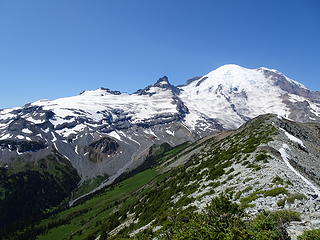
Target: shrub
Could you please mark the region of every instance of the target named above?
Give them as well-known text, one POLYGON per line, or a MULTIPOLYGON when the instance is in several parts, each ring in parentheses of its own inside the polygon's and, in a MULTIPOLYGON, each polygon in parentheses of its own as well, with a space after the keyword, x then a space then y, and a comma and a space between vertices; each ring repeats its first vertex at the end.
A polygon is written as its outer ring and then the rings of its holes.
POLYGON ((272 183, 282 185, 284 184, 284 180, 278 176, 277 176, 273 178, 272 183))
POLYGON ((280 199, 277 203, 278 206, 280 207, 284 207, 285 205, 286 199, 280 199))
POLYGON ((248 207, 248 204, 253 201, 262 196, 260 195, 264 193, 264 192, 260 190, 259 190, 255 192, 254 192, 248 196, 244 198, 243 198, 240 200, 242 207, 248 207))
MULTIPOLYGON (((298 213, 290 211, 280 211, 276 212, 262 211, 257 217, 252 220, 245 220, 245 214, 239 205, 230 201, 229 198, 224 195, 220 195, 212 200, 211 204, 207 209, 206 213, 203 214, 193 213, 189 211, 171 216, 169 221, 165 224, 161 230, 153 235, 149 235, 146 239, 143 232, 135 239, 183 240, 207 239, 216 240, 286 240, 290 240, 285 228, 287 224, 291 221, 299 220, 300 218, 298 213)), ((308 239, 300 239, 303 240, 310 240, 308 239)))
POLYGON ((258 161, 262 161, 266 163, 268 162, 268 156, 269 158, 268 154, 264 153, 263 151, 262 153, 260 153, 255 156, 255 160, 258 161))
POLYGON ((320 240, 320 229, 317 229, 313 230, 309 230, 305 231, 302 235, 298 236, 298 240, 320 240))
POLYGON ((269 197, 274 197, 281 194, 287 194, 288 191, 285 188, 281 187, 277 187, 279 188, 275 188, 264 192, 264 196, 266 197, 271 196, 269 197))
POLYGON ((285 240, 290 240, 288 234, 285 229, 287 224, 291 221, 299 221, 300 217, 298 213, 292 211, 284 210, 282 211, 274 212, 264 211, 257 216, 250 224, 249 231, 253 237, 251 239, 258 240, 276 240, 280 239, 285 240))
POLYGON ((291 204, 294 203, 295 200, 302 200, 306 198, 306 196, 302 194, 298 193, 293 193, 295 194, 291 194, 286 198, 287 202, 291 204))

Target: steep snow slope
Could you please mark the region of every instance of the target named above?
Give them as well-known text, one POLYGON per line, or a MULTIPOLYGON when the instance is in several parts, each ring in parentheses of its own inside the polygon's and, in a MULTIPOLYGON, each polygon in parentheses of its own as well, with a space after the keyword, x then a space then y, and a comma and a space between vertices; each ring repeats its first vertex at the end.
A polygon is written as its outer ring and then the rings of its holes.
POLYGON ((306 94, 298 95, 299 92, 310 92, 305 86, 287 77, 275 70, 265 68, 253 69, 248 69, 235 65, 225 65, 190 83, 182 87, 180 97, 188 108, 190 113, 186 116, 185 121, 187 125, 194 129, 199 125, 198 128, 210 128, 209 120, 213 120, 222 125, 223 128, 230 129, 236 128, 248 120, 259 115, 267 113, 274 113, 288 118, 293 117, 296 110, 290 103, 302 102, 306 105, 304 110, 307 115, 309 108, 312 113, 314 119, 319 120, 320 112, 319 104, 315 103, 306 98, 306 94), (284 88, 284 86, 289 86, 293 89, 298 89, 294 94, 289 90, 284 88))

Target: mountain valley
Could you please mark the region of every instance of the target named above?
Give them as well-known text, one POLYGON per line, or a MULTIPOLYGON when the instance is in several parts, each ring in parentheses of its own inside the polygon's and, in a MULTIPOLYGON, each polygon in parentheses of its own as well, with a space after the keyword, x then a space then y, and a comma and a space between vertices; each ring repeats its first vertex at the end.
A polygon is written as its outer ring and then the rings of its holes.
MULTIPOLYGON (((164 76, 154 84, 130 94, 102 88, 92 91, 85 91, 77 96, 52 100, 40 100, 18 108, 0 110, 0 207, 1 211, 0 226, 2 239, 218 239, 211 220, 205 220, 217 202, 226 202, 227 209, 238 209, 234 216, 245 228, 238 230, 246 234, 242 239, 309 239, 299 236, 306 231, 320 228, 320 92, 310 91, 306 87, 275 70, 266 68, 248 69, 235 65, 225 65, 199 78, 195 78, 180 86, 173 86, 164 76), (273 229, 257 224, 265 215, 274 217, 282 223, 273 229), (276 237, 273 238, 253 238, 264 231, 276 237), (208 225, 204 233, 194 224, 198 221, 208 225), (194 227, 200 235, 196 238, 188 231, 194 227)), ((232 227, 225 234, 235 234, 232 227)), ((233 228, 236 223, 227 221, 233 228)))

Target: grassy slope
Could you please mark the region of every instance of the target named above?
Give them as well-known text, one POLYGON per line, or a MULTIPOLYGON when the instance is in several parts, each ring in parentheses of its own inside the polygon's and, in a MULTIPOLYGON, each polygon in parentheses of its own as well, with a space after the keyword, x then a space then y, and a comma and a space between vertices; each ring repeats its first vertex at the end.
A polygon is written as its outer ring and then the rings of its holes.
MULTIPOLYGON (((39 239, 60 239, 69 238, 72 234, 72 239, 88 239, 90 235, 95 235, 99 232, 101 232, 101 226, 104 221, 110 217, 111 212, 113 212, 121 205, 131 206, 133 202, 137 200, 132 194, 137 190, 141 190, 144 185, 149 183, 154 178, 161 179, 162 177, 158 175, 157 170, 153 169, 147 169, 122 181, 114 186, 109 187, 97 194, 89 200, 83 202, 73 208, 67 209, 44 220, 39 223, 35 224, 28 228, 11 234, 10 239, 34 239, 38 236, 39 239)), ((156 153, 157 154, 149 155, 157 157, 153 160, 156 162, 162 162, 170 156, 179 152, 186 148, 189 144, 188 143, 177 146, 176 148, 170 149, 165 148, 161 145, 157 147, 155 145, 156 153)), ((48 210, 53 212, 56 209, 48 210)))
MULTIPOLYGON (((212 139, 205 142, 207 149, 201 156, 210 161, 203 161, 198 157, 193 157, 186 166, 181 166, 161 175, 154 169, 146 170, 136 175, 125 180, 116 186, 107 188, 106 190, 83 203, 59 213, 39 223, 35 229, 45 234, 38 236, 38 239, 93 239, 100 234, 104 232, 108 232, 124 222, 130 220, 129 214, 133 213, 139 217, 139 222, 132 224, 119 232, 118 236, 124 236, 136 229, 145 225, 154 220, 160 224, 166 224, 168 215, 174 209, 178 209, 187 205, 194 200, 187 196, 198 189, 199 185, 186 185, 191 181, 195 181, 200 179, 207 174, 214 180, 218 178, 225 173, 224 169, 230 166, 230 160, 235 158, 240 160, 241 156, 252 152, 256 149, 259 144, 269 141, 274 129, 270 126, 266 128, 262 128, 262 124, 263 120, 258 120, 242 131, 236 134, 232 137, 228 137, 221 142, 218 142, 212 139), (179 199, 176 203, 172 203, 172 196, 182 191, 185 195, 179 199), (187 169, 189 165, 198 166, 189 171, 187 169), (205 168, 209 169, 199 174, 201 170, 205 168), (230 146, 226 148, 221 146, 230 146)), ((187 148, 193 149, 195 145, 183 144, 171 150, 163 155, 159 162, 170 161, 187 148)))
POLYGON ((73 199, 75 199, 91 191, 100 185, 107 177, 108 176, 98 176, 96 177, 85 181, 73 191, 72 196, 73 199))
MULTIPOLYGON (((152 226, 165 226, 170 224, 170 216, 192 211, 196 208, 189 204, 201 197, 215 192, 215 188, 222 184, 226 184, 229 178, 235 177, 230 168, 233 163, 240 163, 257 171, 264 167, 265 155, 256 148, 272 140, 272 136, 278 132, 268 119, 272 117, 268 115, 256 119, 220 141, 213 139, 204 142, 206 148, 200 154, 191 157, 185 165, 172 169, 168 172, 161 174, 155 169, 146 170, 125 180, 116 186, 107 188, 106 190, 87 201, 57 214, 42 222, 36 226, 42 229, 44 233, 36 239, 94 239, 99 235, 110 231, 125 222, 130 223, 118 232, 118 234, 110 239, 118 239, 127 238, 129 233, 153 221, 156 223, 152 226), (202 188, 198 183, 206 178, 212 182, 208 185, 213 190, 195 198, 190 197, 191 194, 202 188), (175 202, 171 200, 182 194, 175 202), (221 176, 228 176, 225 180, 221 180, 221 176), (136 218, 140 221, 133 222, 136 218)), ((159 162, 170 161, 185 149, 180 146, 166 154, 159 162)), ((189 145, 189 149, 194 149, 194 145, 189 145)))
POLYGON ((39 236, 37 239, 50 239, 54 240, 67 238, 71 233, 75 233, 73 240, 74 239, 87 239, 92 234, 100 230, 100 223, 102 223, 114 209, 115 205, 114 202, 124 201, 130 194, 149 182, 157 175, 156 171, 152 169, 149 169, 138 174, 124 181, 101 194, 79 205, 53 216, 45 221, 41 222, 40 226, 45 226, 53 222, 66 221, 66 223, 56 228, 49 230, 46 235, 39 236))

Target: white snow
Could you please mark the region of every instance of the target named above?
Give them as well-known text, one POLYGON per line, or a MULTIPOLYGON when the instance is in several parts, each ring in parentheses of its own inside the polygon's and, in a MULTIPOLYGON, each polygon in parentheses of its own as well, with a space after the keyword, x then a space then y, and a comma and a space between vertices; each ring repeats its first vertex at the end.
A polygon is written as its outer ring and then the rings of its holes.
POLYGON ((0 120, 4 120, 11 119, 16 117, 16 115, 11 113, 13 111, 18 109, 20 108, 10 108, 12 109, 8 109, 0 110, 0 120))
POLYGON ((170 135, 174 136, 174 132, 173 132, 168 129, 165 131, 170 135))
POLYGON ((221 67, 207 74, 200 79, 180 88, 182 92, 180 96, 188 108, 190 112, 186 117, 185 121, 188 126, 193 128, 196 123, 204 119, 219 119, 219 122, 226 128, 236 128, 245 122, 233 109, 231 105, 232 103, 236 110, 242 115, 252 118, 265 113, 274 113, 283 116, 288 115, 288 110, 281 99, 281 95, 285 92, 273 84, 273 80, 266 78, 262 72, 255 69, 248 69, 235 65, 229 64, 221 67))
POLYGON ((290 140, 297 143, 303 147, 305 147, 305 146, 301 139, 298 138, 292 135, 285 130, 281 128, 280 128, 290 140))
POLYGON ((57 141, 57 139, 54 133, 55 132, 51 132, 51 133, 53 137, 52 143, 53 142, 57 141))
POLYGON ((24 154, 22 153, 17 150, 17 154, 20 155, 24 154))
MULTIPOLYGON (((8 127, 13 120, 12 120, 7 123, 0 123, 0 129, 4 129, 8 127)), ((1 114, 0 116, 1 118, 1 114)))
POLYGON ((44 121, 39 119, 35 119, 31 116, 29 117, 27 117, 26 120, 35 124, 39 124, 44 123, 44 121))
POLYGON ((40 133, 35 136, 37 136, 41 138, 43 138, 41 134, 40 133))
POLYGON ((63 155, 70 163, 71 161, 71 159, 65 155, 63 155))
POLYGON ((275 69, 271 69, 263 67, 261 67, 257 70, 261 69, 264 70, 268 70, 281 75, 285 77, 287 81, 288 81, 302 88, 307 89, 307 87, 300 83, 290 78, 289 78, 282 73, 275 69))
POLYGON ((297 102, 307 102, 309 106, 310 111, 317 116, 320 117, 320 105, 318 104, 313 103, 313 102, 308 99, 304 98, 304 97, 293 94, 288 94, 289 97, 288 100, 294 103, 297 102))
POLYGON ((42 130, 46 133, 49 133, 50 129, 48 128, 42 130))
POLYGON ((289 156, 287 152, 288 151, 290 151, 290 149, 288 145, 286 144, 282 144, 282 146, 279 150, 281 156, 288 167, 291 171, 292 171, 308 185, 318 196, 319 198, 320 196, 320 192, 318 188, 314 185, 307 179, 303 176, 290 164, 289 160, 289 156))
POLYGON ((128 135, 123 132, 124 131, 121 131, 117 132, 125 138, 129 139, 131 141, 137 143, 140 147, 140 143, 128 135))
MULTIPOLYGON (((200 79, 192 82, 180 88, 181 92, 179 96, 189 110, 183 122, 189 131, 197 127, 205 132, 211 126, 207 120, 216 120, 225 128, 229 129, 238 127, 245 122, 242 116, 252 118, 264 113, 274 113, 287 118, 290 112, 282 100, 282 96, 286 93, 278 86, 274 86, 274 80, 266 77, 261 69, 248 69, 232 64, 228 64, 208 73, 200 79)), ((146 91, 151 94, 143 95, 122 93, 118 95, 110 93, 106 90, 102 89, 86 91, 79 95, 51 100, 41 100, 34 102, 30 106, 40 106, 45 110, 54 112, 54 117, 49 121, 56 127, 64 123, 71 123, 80 118, 89 119, 73 128, 64 128, 55 132, 63 137, 67 137, 71 134, 77 134, 87 128, 91 129, 102 124, 109 125, 109 119, 113 122, 124 119, 134 124, 146 122, 151 119, 159 117, 165 118, 178 113, 175 97, 172 91, 163 87, 168 82, 160 81, 157 87, 153 86, 146 91)), ((5 120, 0 125, 0 130, 5 129, 16 116, 11 112, 22 108, 0 110, 0 121, 5 120)), ((288 94, 288 99, 293 102, 306 101, 310 104, 310 111, 320 117, 320 106, 302 97, 292 94, 288 94)), ((44 123, 43 113, 30 113, 20 116, 35 124, 44 123)), ((273 69, 267 69, 282 75, 290 82, 304 88, 305 86, 285 76, 281 73, 273 69)), ((173 135, 172 132, 168 129, 167 134, 173 135)), ((44 131, 48 133, 49 129, 44 131)), ((23 132, 29 134, 30 132, 23 132)))
POLYGON ((0 139, 0 140, 4 140, 10 138, 12 136, 10 134, 7 134, 3 135, 0 139))
POLYGON ((57 147, 56 142, 53 142, 53 144, 56 150, 59 151, 57 147))
POLYGON ((115 131, 113 131, 107 134, 108 135, 120 141, 122 141, 120 135, 115 131))
POLYGON ((67 137, 72 134, 77 134, 82 131, 86 128, 88 127, 84 124, 79 124, 74 127, 72 128, 64 128, 60 130, 56 130, 57 133, 64 137, 67 137))
POLYGON ((14 138, 21 139, 19 140, 24 139, 25 139, 25 137, 21 135, 18 135, 14 138))
POLYGON ((114 95, 102 89, 98 89, 93 91, 86 91, 80 95, 71 97, 57 99, 52 101, 46 100, 39 101, 32 103, 32 105, 43 106, 43 110, 52 110, 55 114, 55 119, 50 121, 55 125, 61 124, 62 122, 66 122, 65 117, 70 116, 76 117, 81 116, 85 117, 97 122, 104 119, 103 111, 112 115, 116 120, 117 116, 110 111, 114 109, 119 109, 123 110, 127 117, 131 117, 133 123, 140 122, 144 120, 149 119, 160 114, 176 113, 177 111, 176 106, 172 100, 173 93, 163 88, 155 87, 150 89, 157 94, 151 95, 153 96, 145 95, 131 94, 123 93, 119 95, 114 95))
POLYGON ((76 145, 75 148, 75 153, 79 155, 78 149, 79 145, 76 145))
POLYGON ((157 138, 157 135, 151 130, 153 129, 147 128, 149 129, 145 129, 144 132, 149 135, 152 135, 157 138))
POLYGON ((25 128, 21 130, 23 131, 21 132, 28 134, 32 134, 32 131, 26 128, 25 128))

